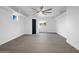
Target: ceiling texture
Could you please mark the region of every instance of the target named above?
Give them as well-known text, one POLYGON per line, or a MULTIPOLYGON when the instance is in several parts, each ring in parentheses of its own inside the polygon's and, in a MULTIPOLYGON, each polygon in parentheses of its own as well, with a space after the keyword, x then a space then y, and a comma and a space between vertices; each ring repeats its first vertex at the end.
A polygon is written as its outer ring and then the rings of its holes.
POLYGON ((49 13, 46 15, 38 15, 33 13, 35 13, 37 12, 32 9, 33 8, 39 10, 41 10, 39 8, 41 7, 39 6, 7 6, 9 7, 15 11, 27 17, 33 16, 46 17, 56 17, 64 13, 65 11, 66 13, 66 7, 64 6, 42 6, 44 7, 43 10, 51 8, 53 9, 49 11, 53 13, 49 13))

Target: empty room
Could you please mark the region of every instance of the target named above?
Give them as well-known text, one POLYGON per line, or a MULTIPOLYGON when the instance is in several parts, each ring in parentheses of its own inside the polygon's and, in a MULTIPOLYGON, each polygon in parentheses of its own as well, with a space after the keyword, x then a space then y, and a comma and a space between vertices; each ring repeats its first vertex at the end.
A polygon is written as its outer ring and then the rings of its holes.
POLYGON ((0 52, 5 53, 79 53, 79 6, 0 6, 0 52))

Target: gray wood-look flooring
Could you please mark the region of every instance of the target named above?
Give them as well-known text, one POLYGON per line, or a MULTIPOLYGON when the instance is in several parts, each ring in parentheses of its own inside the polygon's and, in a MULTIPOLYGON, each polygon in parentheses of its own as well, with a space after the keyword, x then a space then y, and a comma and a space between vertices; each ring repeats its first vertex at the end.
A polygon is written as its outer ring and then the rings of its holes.
POLYGON ((66 39, 57 34, 53 33, 55 34, 49 34, 51 33, 45 34, 47 33, 39 33, 41 34, 28 35, 24 35, 20 37, 6 43, 0 46, 0 51, 4 53, 10 52, 11 53, 78 53, 79 51, 74 48, 68 44, 66 43, 66 39))

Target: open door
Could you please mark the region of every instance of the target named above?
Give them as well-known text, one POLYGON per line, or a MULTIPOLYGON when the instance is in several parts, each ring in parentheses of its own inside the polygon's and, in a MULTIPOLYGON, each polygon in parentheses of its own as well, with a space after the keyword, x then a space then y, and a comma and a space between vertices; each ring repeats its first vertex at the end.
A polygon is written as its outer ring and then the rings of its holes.
POLYGON ((32 19, 32 34, 36 34, 36 19, 32 19))

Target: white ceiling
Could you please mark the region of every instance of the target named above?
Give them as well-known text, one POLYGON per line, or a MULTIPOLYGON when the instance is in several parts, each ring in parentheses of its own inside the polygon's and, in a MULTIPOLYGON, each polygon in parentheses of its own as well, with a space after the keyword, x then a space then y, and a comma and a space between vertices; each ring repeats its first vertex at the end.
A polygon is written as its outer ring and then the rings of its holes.
POLYGON ((52 8, 51 13, 52 11, 52 13, 45 15, 40 16, 36 14, 34 16, 35 11, 31 8, 34 8, 38 10, 39 10, 40 6, 9 6, 9 7, 17 12, 21 13, 22 14, 27 17, 33 16, 46 17, 52 17, 57 16, 65 12, 66 12, 66 7, 64 6, 44 6, 44 10, 47 9, 52 8))

